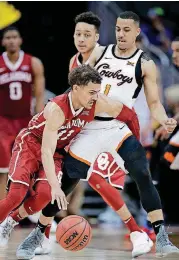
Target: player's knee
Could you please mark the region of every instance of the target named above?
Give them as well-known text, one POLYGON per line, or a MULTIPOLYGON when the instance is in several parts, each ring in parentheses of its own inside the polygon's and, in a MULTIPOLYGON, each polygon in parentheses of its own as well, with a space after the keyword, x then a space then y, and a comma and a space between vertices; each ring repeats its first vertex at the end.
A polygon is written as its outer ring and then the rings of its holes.
POLYGON ((151 178, 149 167, 149 163, 146 157, 145 150, 144 152, 143 148, 139 145, 135 150, 130 153, 128 157, 125 161, 125 166, 129 173, 138 184, 143 183, 147 183, 152 181, 151 178))
POLYGON ((42 214, 46 217, 53 217, 60 211, 56 202, 55 200, 54 204, 49 203, 44 209, 43 207, 42 214))
POLYGON ((9 192, 6 198, 9 202, 9 204, 13 205, 14 209, 21 205, 21 204, 23 201, 27 193, 28 189, 28 187, 22 184, 18 183, 11 183, 9 192))
POLYGON ((43 204, 48 204, 51 200, 51 193, 49 189, 45 190, 42 190, 38 191, 37 198, 36 197, 37 201, 38 201, 42 203, 43 204))
POLYGON ((35 209, 33 209, 37 212, 47 205, 51 200, 51 190, 50 186, 47 181, 40 181, 38 185, 36 190, 36 194, 35 203, 34 202, 35 209))
POLYGON ((100 188, 102 187, 104 182, 106 182, 106 180, 101 176, 95 173, 92 173, 88 181, 89 185, 94 189, 96 190, 97 188, 98 190, 100 186, 100 188))

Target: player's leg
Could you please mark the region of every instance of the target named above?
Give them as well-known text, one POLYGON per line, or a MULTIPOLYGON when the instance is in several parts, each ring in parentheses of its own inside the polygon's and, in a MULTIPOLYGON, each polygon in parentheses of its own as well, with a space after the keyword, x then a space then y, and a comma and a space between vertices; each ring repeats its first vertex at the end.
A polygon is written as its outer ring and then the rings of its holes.
POLYGON ((25 185, 20 183, 11 183, 9 191, 5 199, 1 200, 0 203, 0 216, 1 220, 0 229, 0 248, 2 245, 2 247, 7 245, 10 235, 14 227, 18 224, 17 222, 13 220, 11 216, 9 216, 10 212, 16 208, 19 207, 26 195, 28 191, 28 186, 25 185))
MULTIPOLYGON (((41 253, 39 254, 44 254, 44 248, 41 250, 39 249, 36 251, 37 248, 42 246, 45 238, 45 231, 47 232, 48 231, 49 233, 49 229, 48 225, 59 210, 56 200, 54 204, 49 203, 42 211, 42 213, 36 227, 29 235, 19 246, 16 253, 17 257, 21 259, 30 259, 34 257, 35 255, 35 251, 41 253)), ((79 181, 80 180, 76 178, 72 179, 68 177, 67 173, 63 171, 63 173, 61 181, 61 187, 65 194, 67 195, 72 192, 73 189, 75 188, 79 181)), ((48 250, 45 252, 48 253, 52 250, 47 248, 48 250)), ((47 183, 49 186, 48 182, 47 183)))
POLYGON ((156 251, 158 255, 166 255, 172 253, 179 253, 179 249, 174 246, 170 242, 164 228, 164 220, 163 215, 160 198, 156 189, 152 182, 152 179, 150 174, 148 161, 147 161, 145 152, 141 144, 138 142, 134 136, 129 136, 123 143, 119 148, 118 152, 125 162, 125 166, 136 183, 138 188, 142 204, 144 208, 147 212, 153 227, 156 234, 156 251))
MULTIPOLYGON (((31 180, 30 186, 32 186, 30 195, 28 196, 22 205, 10 214, 10 218, 16 223, 18 224, 19 221, 23 219, 29 215, 34 214, 38 212, 44 208, 51 200, 51 188, 46 178, 45 173, 42 166, 41 166, 38 172, 38 174, 36 174, 35 184, 34 185, 34 180, 31 180)), ((56 172, 57 174, 60 172, 61 168, 61 161, 59 158, 55 163, 56 168, 56 172)))
MULTIPOLYGON (((149 239, 146 233, 142 232, 138 226, 135 221, 124 202, 121 195, 119 191, 106 181, 104 174, 105 170, 112 169, 110 170, 115 171, 116 166, 119 168, 116 164, 113 163, 115 159, 110 160, 112 156, 108 158, 110 162, 103 160, 103 164, 101 165, 98 164, 98 156, 92 168, 82 161, 78 160, 74 157, 72 155, 68 154, 65 159, 65 166, 69 175, 74 177, 76 174, 76 177, 83 176, 84 179, 89 172, 88 178, 88 182, 92 188, 98 192, 107 204, 115 210, 116 212, 124 222, 124 223, 131 232, 131 241, 133 244, 133 251, 132 253, 133 257, 146 253, 150 251, 153 244, 151 240, 147 240, 149 239), (106 164, 110 167, 105 168, 106 164), (100 168, 104 170, 100 172, 100 168)), ((106 152, 102 154, 107 154, 106 152)), ((111 175, 110 171, 109 175, 111 175)), ((108 176, 107 172, 106 176, 108 176)), ((111 178, 110 181, 111 183, 111 178)))
MULTIPOLYGON (((12 211, 19 207, 23 201, 27 193, 29 186, 31 182, 32 174, 38 170, 39 165, 37 160, 37 156, 28 151, 29 141, 32 147, 33 143, 30 140, 29 134, 24 129, 17 138, 14 146, 12 155, 9 167, 9 178, 11 182, 9 191, 5 199, 0 201, 0 222, 4 221, 0 225, 0 241, 4 240, 3 245, 6 241, 6 245, 14 225, 18 223, 12 219, 9 215, 12 211)), ((38 147, 33 148, 38 151, 38 147)))

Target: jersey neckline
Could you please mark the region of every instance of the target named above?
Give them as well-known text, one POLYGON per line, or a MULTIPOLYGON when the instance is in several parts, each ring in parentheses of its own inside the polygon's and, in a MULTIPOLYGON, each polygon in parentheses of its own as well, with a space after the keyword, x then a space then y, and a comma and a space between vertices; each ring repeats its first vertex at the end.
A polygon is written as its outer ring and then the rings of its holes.
POLYGON ((13 64, 9 59, 7 53, 8 52, 4 52, 2 55, 5 63, 8 68, 12 71, 14 71, 18 69, 22 63, 24 56, 24 52, 21 50, 20 49, 19 56, 19 57, 16 63, 13 64))
POLYGON ((112 53, 115 58, 125 60, 131 59, 133 57, 138 53, 139 49, 136 49, 136 50, 131 56, 127 57, 118 57, 115 53, 115 49, 116 45, 113 45, 112 48, 112 53))
POLYGON ((75 111, 74 106, 73 108, 71 93, 70 91, 68 95, 69 101, 69 102, 72 114, 74 115, 72 116, 77 116, 78 115, 83 111, 84 107, 81 108, 75 111))

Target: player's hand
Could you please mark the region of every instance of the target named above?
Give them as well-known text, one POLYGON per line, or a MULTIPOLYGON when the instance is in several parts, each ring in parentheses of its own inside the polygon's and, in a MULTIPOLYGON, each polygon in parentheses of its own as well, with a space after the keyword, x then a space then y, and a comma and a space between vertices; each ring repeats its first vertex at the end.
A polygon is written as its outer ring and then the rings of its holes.
POLYGON ((167 120, 163 121, 162 125, 167 132, 168 134, 169 132, 169 134, 173 132, 177 125, 177 121, 176 120, 172 118, 168 118, 167 120))
POLYGON ((155 137, 154 135, 155 140, 161 139, 160 140, 168 139, 170 135, 164 127, 165 126, 160 126, 155 132, 155 137))
POLYGON ((52 198, 51 203, 54 204, 55 199, 57 202, 57 206, 58 204, 59 209, 66 210, 67 210, 67 207, 68 203, 66 197, 64 193, 60 187, 59 185, 56 186, 51 188, 51 194, 52 198))

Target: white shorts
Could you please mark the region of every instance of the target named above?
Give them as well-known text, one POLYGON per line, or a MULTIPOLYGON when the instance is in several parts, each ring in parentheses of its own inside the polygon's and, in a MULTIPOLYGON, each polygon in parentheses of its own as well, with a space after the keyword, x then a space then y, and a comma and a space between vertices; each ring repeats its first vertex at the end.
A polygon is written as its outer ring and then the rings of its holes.
POLYGON ((93 164, 98 155, 103 152, 107 152, 111 153, 114 158, 121 169, 125 170, 124 166, 124 162, 117 152, 119 148, 122 144, 124 140, 128 138, 132 134, 127 125, 116 120, 108 121, 101 121, 95 120, 90 123, 76 136, 71 145, 69 152, 71 156, 89 165, 93 164))

